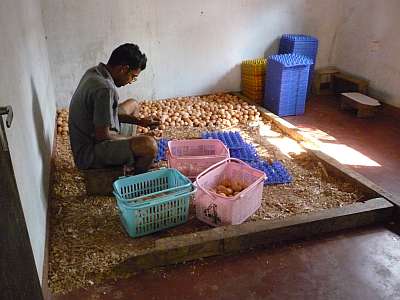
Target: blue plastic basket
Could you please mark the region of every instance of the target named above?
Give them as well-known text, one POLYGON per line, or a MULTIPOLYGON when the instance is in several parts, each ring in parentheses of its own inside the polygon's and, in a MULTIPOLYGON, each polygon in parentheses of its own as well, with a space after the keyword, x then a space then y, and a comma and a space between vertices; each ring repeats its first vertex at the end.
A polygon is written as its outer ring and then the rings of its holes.
POLYGON ((177 170, 165 168, 163 169, 134 176, 123 178, 115 181, 113 186, 121 221, 129 236, 133 238, 145 235, 178 225, 186 222, 188 218, 190 197, 195 192, 195 188, 191 181, 177 170))
POLYGON ((305 110, 305 102, 307 94, 309 75, 309 70, 312 60, 304 56, 293 54, 284 54, 280 55, 273 55, 268 58, 268 66, 264 100, 263 104, 268 109, 280 116, 296 115, 303 114, 305 110))

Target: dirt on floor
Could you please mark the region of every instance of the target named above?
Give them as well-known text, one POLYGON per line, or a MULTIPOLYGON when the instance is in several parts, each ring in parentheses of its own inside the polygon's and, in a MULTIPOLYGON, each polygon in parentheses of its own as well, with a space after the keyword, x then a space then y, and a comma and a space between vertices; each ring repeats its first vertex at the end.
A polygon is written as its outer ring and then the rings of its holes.
MULTIPOLYGON (((211 227, 197 220, 192 207, 190 212, 189 221, 182 225, 143 237, 132 239, 125 232, 120 221, 114 197, 87 196, 83 176, 74 164, 70 147, 68 134, 59 134, 57 138, 57 148, 51 193, 50 210, 49 276, 49 286, 53 293, 64 293, 76 288, 89 286, 113 276, 112 271, 113 267, 143 249, 153 247, 156 239, 209 229, 211 227)), ((296 142, 285 136, 264 119, 250 126, 241 125, 223 129, 231 131, 239 131, 246 141, 253 144, 262 158, 269 161, 280 160, 290 173, 293 179, 292 183, 264 186, 262 206, 248 221, 275 219, 319 210, 347 205, 364 199, 362 194, 351 184, 335 177, 331 177, 321 163, 312 159, 303 149, 297 152, 286 151, 285 146, 291 144, 301 148, 296 142), (284 141, 283 148, 279 146, 278 140, 284 141)), ((180 128, 166 128, 162 135, 167 138, 193 138, 200 137, 201 132, 222 129, 211 127, 182 127, 180 128)))

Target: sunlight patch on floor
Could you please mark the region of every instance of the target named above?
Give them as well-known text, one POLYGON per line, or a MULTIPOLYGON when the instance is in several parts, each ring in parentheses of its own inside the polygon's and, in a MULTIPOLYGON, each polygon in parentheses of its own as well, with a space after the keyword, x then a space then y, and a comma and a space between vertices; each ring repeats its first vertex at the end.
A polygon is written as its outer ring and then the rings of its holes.
MULTIPOLYGON (((381 165, 358 151, 344 144, 336 144, 330 142, 337 141, 335 137, 331 136, 323 131, 318 129, 304 128, 299 128, 303 135, 308 135, 314 138, 315 144, 311 143, 303 142, 300 144, 293 139, 284 135, 277 131, 272 130, 270 124, 257 123, 255 127, 258 127, 260 137, 276 147, 277 147, 282 154, 290 158, 292 157, 288 153, 299 154, 305 151, 304 147, 308 149, 318 150, 335 159, 340 163, 345 165, 360 166, 380 167, 381 165)), ((231 130, 235 130, 236 128, 231 128, 231 130)), ((238 127, 237 131, 241 131, 238 127)))
POLYGON ((302 146, 292 139, 288 137, 280 137, 276 138, 272 137, 266 137, 266 140, 271 144, 277 147, 280 151, 283 154, 290 158, 292 156, 288 154, 291 153, 299 154, 306 151, 304 149, 302 146))
POLYGON ((284 135, 279 132, 272 130, 270 124, 261 124, 259 127, 259 133, 260 137, 267 141, 269 143, 277 147, 279 151, 287 157, 291 158, 290 153, 301 154, 299 153, 305 152, 304 148, 296 141, 284 135))
POLYGON ((283 135, 281 133, 272 130, 270 125, 269 124, 267 125, 261 124, 259 128, 259 132, 260 136, 265 137, 279 137, 283 135))
POLYGON ((319 140, 324 141, 336 141, 336 138, 323 131, 319 129, 303 127, 300 126, 299 129, 303 134, 319 140))
POLYGON ((320 147, 320 151, 330 156, 335 159, 339 162, 346 165, 363 166, 380 167, 381 165, 376 162, 358 151, 348 146, 343 144, 339 144, 321 143, 320 147))
POLYGON ((299 129, 303 135, 318 140, 319 150, 332 157, 341 163, 346 165, 361 166, 370 166, 377 167, 381 166, 381 165, 358 151, 348 146, 343 144, 325 143, 328 142, 336 141, 336 138, 321 130, 313 128, 304 127, 298 126, 299 129))

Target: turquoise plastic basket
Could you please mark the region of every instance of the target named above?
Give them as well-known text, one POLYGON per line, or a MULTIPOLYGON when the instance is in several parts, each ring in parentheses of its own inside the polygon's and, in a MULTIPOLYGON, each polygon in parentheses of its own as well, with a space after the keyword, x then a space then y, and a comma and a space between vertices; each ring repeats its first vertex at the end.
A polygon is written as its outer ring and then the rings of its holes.
POLYGON ((163 169, 156 171, 150 172, 139 175, 127 177, 114 182, 114 194, 116 198, 122 224, 130 237, 134 238, 145 235, 178 225, 186 222, 188 218, 190 198, 196 191, 194 186, 190 180, 175 169, 163 169))

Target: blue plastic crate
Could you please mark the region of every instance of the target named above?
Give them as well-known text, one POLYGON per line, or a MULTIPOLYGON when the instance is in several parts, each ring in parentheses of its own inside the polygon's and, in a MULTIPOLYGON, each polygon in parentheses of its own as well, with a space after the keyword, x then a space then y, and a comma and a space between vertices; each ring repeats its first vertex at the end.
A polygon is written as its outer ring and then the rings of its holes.
MULTIPOLYGON (((280 40, 279 50, 279 54, 296 54, 305 56, 313 60, 313 62, 310 67, 309 74, 309 82, 312 82, 312 78, 315 66, 318 50, 318 46, 319 44, 318 39, 312 36, 300 34, 283 34, 280 40)), ((309 85, 307 92, 309 92, 311 85, 309 85)))
POLYGON ((201 136, 204 139, 218 139, 222 141, 229 149, 238 149, 243 148, 245 144, 246 144, 244 140, 241 136, 239 132, 227 132, 217 131, 214 131, 210 132, 203 132, 201 136))
POLYGON ((297 54, 306 56, 312 59, 314 64, 315 62, 318 50, 318 43, 319 45, 318 39, 312 36, 300 34, 283 34, 280 40, 279 50, 279 54, 297 54))
POLYGON ((248 162, 252 167, 262 171, 267 174, 267 179, 265 180, 264 185, 281 184, 289 183, 292 182, 292 178, 287 170, 284 166, 280 161, 276 161, 271 164, 269 164, 265 161, 261 160, 257 161, 248 162))
POLYGON ((304 113, 309 79, 309 71, 312 60, 304 56, 293 54, 284 54, 280 55, 273 55, 268 58, 268 64, 264 100, 263 104, 268 109, 280 116, 297 115, 304 113))
POLYGON ((188 218, 190 196, 195 193, 195 188, 190 180, 175 169, 168 169, 166 168, 155 171, 119 179, 114 182, 114 193, 119 211, 122 224, 129 235, 133 238, 148 234, 181 224, 186 222, 188 218))
POLYGON ((166 160, 166 152, 168 148, 168 141, 170 140, 162 138, 157 142, 158 146, 158 152, 155 161, 157 162, 162 160, 166 160))

